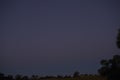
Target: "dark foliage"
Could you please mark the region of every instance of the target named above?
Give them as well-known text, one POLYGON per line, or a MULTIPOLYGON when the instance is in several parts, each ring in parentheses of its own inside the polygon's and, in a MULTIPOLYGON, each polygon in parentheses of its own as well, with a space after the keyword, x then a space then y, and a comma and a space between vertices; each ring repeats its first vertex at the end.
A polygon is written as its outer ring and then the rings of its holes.
POLYGON ((63 76, 59 75, 57 75, 57 78, 63 78, 63 76))
POLYGON ((97 71, 101 74, 99 75, 105 76, 109 79, 107 80, 120 80, 120 55, 116 55, 114 56, 113 57, 113 58, 109 60, 102 60, 101 63, 102 67, 97 71))
POLYGON ((79 77, 79 72, 77 70, 75 73, 74 71, 73 77, 79 77))
POLYGON ((4 80, 4 74, 2 73, 0 73, 0 80, 4 80))
POLYGON ((18 75, 15 76, 15 80, 22 80, 22 76, 18 74, 18 75))
POLYGON ((71 78, 71 76, 69 75, 65 75, 64 78, 71 78))
POLYGON ((117 47, 120 48, 120 29, 118 30, 117 41, 117 47))

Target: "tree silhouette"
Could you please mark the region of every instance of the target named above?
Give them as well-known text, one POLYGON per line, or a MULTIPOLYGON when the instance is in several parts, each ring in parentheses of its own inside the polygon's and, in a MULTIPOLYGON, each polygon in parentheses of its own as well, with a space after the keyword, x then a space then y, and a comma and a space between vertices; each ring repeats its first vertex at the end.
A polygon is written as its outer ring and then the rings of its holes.
POLYGON ((120 48, 120 29, 118 30, 117 41, 117 47, 120 48))
POLYGON ((63 78, 63 76, 59 75, 57 75, 57 78, 63 78))
POLYGON ((31 78, 31 80, 38 80, 38 75, 32 75, 31 78))
POLYGON ((0 73, 0 80, 4 80, 4 74, 2 73, 0 73))
POLYGON ((13 76, 12 75, 8 75, 6 78, 6 80, 13 80, 13 76))
POLYGON ((105 76, 109 73, 109 61, 105 60, 101 60, 101 62, 100 62, 102 66, 98 71, 100 74, 100 75, 105 76))
POLYGON ((120 55, 114 55, 112 59, 106 60, 102 60, 101 63, 102 67, 97 71, 101 74, 99 75, 105 76, 109 79, 107 80, 120 80, 120 55))
POLYGON ((22 80, 29 80, 28 76, 23 76, 22 80))
MULTIPOLYGON (((100 74, 100 75, 105 76, 109 79, 107 80, 120 80, 120 55, 114 55, 112 59, 108 60, 103 60, 100 62, 102 66, 98 71, 100 74)), ((117 41, 117 47, 120 48, 120 29, 118 30, 117 41)))
POLYGON ((22 76, 18 74, 18 75, 15 76, 15 80, 22 80, 22 76))
POLYGON ((75 73, 74 71, 73 77, 79 77, 79 72, 77 70, 75 73))

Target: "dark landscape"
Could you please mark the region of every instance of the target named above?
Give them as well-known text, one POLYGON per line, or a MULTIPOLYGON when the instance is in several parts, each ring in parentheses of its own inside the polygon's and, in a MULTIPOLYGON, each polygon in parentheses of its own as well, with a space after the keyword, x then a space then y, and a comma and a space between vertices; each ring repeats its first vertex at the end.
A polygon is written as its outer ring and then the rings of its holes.
POLYGON ((120 80, 120 0, 0 0, 0 80, 120 80))

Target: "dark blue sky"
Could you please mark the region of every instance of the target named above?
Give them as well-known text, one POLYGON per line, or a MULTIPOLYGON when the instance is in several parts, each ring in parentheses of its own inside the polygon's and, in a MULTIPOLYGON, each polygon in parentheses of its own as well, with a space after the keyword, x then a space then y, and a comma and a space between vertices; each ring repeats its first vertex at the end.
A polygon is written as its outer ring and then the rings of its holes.
POLYGON ((34 74, 45 75, 70 74, 77 70, 81 73, 97 73, 97 70, 100 66, 99 61, 104 58, 107 59, 111 58, 114 54, 119 54, 120 52, 116 45, 116 38, 118 29, 120 26, 120 0, 1 0, 0 3, 0 72, 7 74, 22 74, 29 75, 34 74))

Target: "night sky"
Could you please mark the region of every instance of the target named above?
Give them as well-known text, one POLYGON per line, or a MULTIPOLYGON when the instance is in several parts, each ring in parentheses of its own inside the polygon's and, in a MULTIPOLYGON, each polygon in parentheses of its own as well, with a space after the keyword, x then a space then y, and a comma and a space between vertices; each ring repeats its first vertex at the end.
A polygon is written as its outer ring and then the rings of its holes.
POLYGON ((58 75, 71 74, 75 71, 79 71, 81 73, 88 73, 95 74, 100 67, 100 63, 99 63, 101 59, 107 59, 112 58, 113 55, 120 53, 120 51, 117 47, 116 42, 116 38, 118 31, 120 27, 120 0, 0 0, 0 72, 7 74, 13 74, 13 75, 17 74, 30 75, 34 74, 43 75, 58 75))

